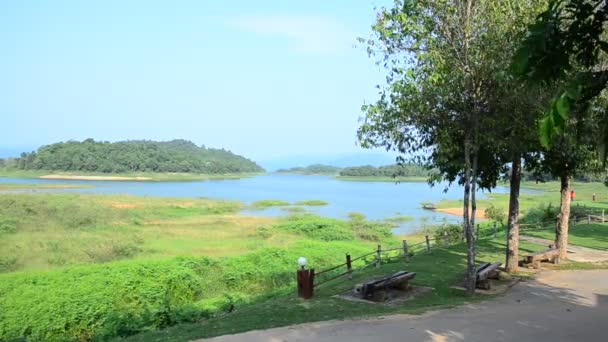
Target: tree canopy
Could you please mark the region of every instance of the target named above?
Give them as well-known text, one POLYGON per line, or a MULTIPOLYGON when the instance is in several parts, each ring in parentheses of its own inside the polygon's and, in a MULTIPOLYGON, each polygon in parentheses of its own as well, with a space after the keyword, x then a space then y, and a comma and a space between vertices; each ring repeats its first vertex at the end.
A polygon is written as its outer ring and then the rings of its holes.
POLYGON ((87 172, 113 173, 130 172, 170 172, 215 174, 257 172, 264 172, 263 168, 250 160, 223 149, 206 148, 185 140, 175 140, 163 142, 144 140, 138 140, 115 142, 104 142, 88 139, 81 142, 77 141, 68 141, 42 146, 37 151, 29 153, 22 153, 20 157, 11 162, 16 168, 24 170, 80 171, 87 172))

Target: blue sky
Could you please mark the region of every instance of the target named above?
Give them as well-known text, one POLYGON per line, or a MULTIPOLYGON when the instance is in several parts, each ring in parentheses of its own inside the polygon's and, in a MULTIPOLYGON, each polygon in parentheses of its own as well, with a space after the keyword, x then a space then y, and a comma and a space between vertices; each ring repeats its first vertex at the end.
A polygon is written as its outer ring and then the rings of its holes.
POLYGON ((7 1, 0 3, 0 106, 1 124, 0 148, 31 148, 43 144, 72 139, 80 140, 90 137, 100 140, 150 139, 159 140, 182 138, 209 146, 226 148, 258 160, 267 160, 296 155, 332 155, 358 152, 355 135, 362 102, 376 99, 375 85, 383 79, 382 71, 368 58, 363 47, 355 48, 355 37, 369 35, 376 7, 389 4, 391 0, 223 1, 7 1))

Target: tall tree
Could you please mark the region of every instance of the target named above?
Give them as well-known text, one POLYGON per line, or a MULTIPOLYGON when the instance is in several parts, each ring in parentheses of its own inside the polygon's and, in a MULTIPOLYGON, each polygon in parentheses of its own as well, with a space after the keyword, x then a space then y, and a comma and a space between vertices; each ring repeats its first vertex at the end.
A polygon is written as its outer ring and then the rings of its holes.
POLYGON ((524 0, 499 3, 490 0, 470 1, 427 0, 413 1, 395 0, 393 8, 381 10, 373 27, 374 37, 367 41, 369 55, 379 57, 378 62, 388 70, 387 85, 381 88, 380 99, 372 105, 363 105, 365 120, 358 133, 363 146, 380 146, 398 151, 428 166, 437 168, 440 174, 431 181, 444 180, 464 185, 463 204, 463 229, 467 244, 467 290, 472 293, 475 287, 475 248, 473 234, 476 207, 475 194, 478 187, 493 188, 503 165, 505 144, 497 144, 495 140, 505 132, 500 126, 502 110, 498 110, 500 98, 496 91, 507 89, 502 82, 508 72, 508 58, 504 57, 505 51, 515 51, 514 37, 523 31, 521 13, 533 13, 533 5, 524 0))
POLYGON ((593 165, 597 157, 594 152, 601 151, 605 153, 608 140, 608 119, 604 113, 591 109, 605 91, 608 81, 607 55, 608 45, 604 35, 605 25, 608 20, 608 1, 600 0, 551 0, 549 5, 529 27, 528 32, 517 53, 514 64, 518 73, 529 81, 547 85, 556 85, 561 89, 550 103, 546 112, 539 123, 539 135, 541 143, 546 149, 541 162, 538 166, 541 170, 549 172, 560 179, 560 212, 556 228, 556 244, 563 260, 567 257, 568 230, 570 203, 571 179, 579 171, 587 169, 593 165))

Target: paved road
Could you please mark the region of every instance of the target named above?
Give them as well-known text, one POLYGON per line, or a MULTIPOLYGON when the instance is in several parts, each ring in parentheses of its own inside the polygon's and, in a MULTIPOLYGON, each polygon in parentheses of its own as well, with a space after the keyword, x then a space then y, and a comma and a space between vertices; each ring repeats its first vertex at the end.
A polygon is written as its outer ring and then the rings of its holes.
POLYGON ((401 342, 418 341, 448 342, 455 341, 479 342, 498 341, 534 342, 539 341, 608 341, 608 270, 593 270, 591 271, 546 271, 540 274, 536 280, 518 284, 507 295, 492 301, 426 314, 421 316, 403 315, 388 316, 383 318, 324 322, 301 325, 220 337, 208 340, 216 342, 250 341, 257 342, 333 341, 338 342, 373 341, 397 341, 401 342))

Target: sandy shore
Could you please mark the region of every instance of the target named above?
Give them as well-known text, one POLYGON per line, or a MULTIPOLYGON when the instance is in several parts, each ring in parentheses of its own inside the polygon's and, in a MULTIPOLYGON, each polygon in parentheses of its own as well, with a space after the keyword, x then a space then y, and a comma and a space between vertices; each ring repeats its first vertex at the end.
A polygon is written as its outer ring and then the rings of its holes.
POLYGON ((44 179, 49 179, 72 180, 83 180, 106 181, 136 181, 151 180, 151 178, 145 177, 135 177, 113 176, 89 176, 67 175, 46 175, 38 177, 44 179))
MULTIPOLYGON (((433 211, 447 214, 462 217, 463 215, 463 208, 446 208, 444 209, 434 209, 433 211)), ((476 214, 476 218, 483 219, 485 219, 484 210, 484 208, 477 208, 476 214)))

